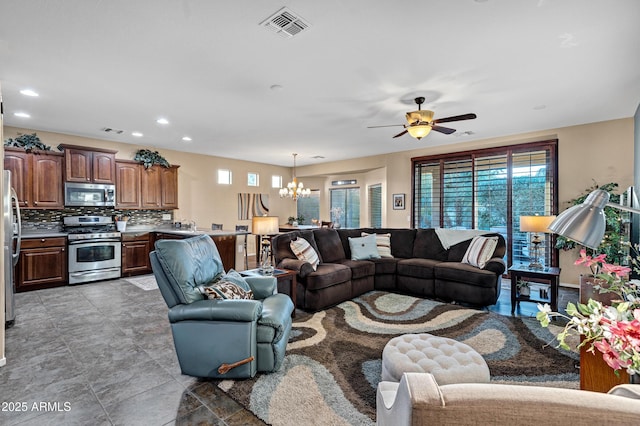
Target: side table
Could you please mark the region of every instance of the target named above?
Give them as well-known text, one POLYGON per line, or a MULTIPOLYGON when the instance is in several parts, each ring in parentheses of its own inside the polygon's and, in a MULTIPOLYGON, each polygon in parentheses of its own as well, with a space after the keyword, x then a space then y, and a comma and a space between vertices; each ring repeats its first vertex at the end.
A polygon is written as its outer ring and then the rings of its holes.
MULTIPOLYGON (((294 308, 291 316, 295 318, 296 302, 297 275, 296 271, 284 269, 274 269, 272 276, 276 278, 278 283, 282 282, 289 283, 289 296, 293 302, 294 308)), ((249 269, 251 270, 239 271, 242 276, 268 276, 261 273, 259 269, 249 269)))
POLYGON ((535 282, 541 282, 550 284, 550 303, 552 311, 557 312, 558 306, 559 280, 560 272, 560 268, 556 267, 546 267, 539 269, 533 269, 523 264, 515 264, 509 268, 511 283, 511 314, 515 313, 515 308, 517 304, 522 301, 541 303, 545 303, 548 301, 535 299, 531 296, 520 296, 517 291, 517 284, 518 280, 523 279, 529 280, 535 282))

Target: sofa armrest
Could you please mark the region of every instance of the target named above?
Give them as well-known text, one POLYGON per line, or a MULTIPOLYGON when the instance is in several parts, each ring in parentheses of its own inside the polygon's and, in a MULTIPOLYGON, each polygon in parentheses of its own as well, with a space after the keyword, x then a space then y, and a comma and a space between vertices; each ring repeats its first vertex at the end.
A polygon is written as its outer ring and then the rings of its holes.
POLYGON ((640 385, 634 384, 621 384, 623 385, 618 385, 612 388, 608 393, 608 394, 620 396, 630 398, 636 399, 640 399, 640 385))
POLYGON ((486 270, 493 272, 497 275, 502 275, 506 270, 506 265, 503 259, 502 258, 494 257, 496 258, 492 258, 488 261, 483 269, 486 270))
POLYGON ((211 321, 225 321, 248 322, 257 321, 262 312, 262 302, 255 300, 203 300, 194 302, 190 304, 185 304, 177 305, 170 309, 168 314, 170 323, 176 323, 182 321, 194 320, 211 321))
POLYGON ((272 295, 273 295, 277 287, 277 279, 272 276, 248 276, 244 277, 247 283, 251 288, 255 299, 263 300, 272 295))
POLYGON ((383 381, 378 384, 376 400, 377 425, 403 425, 422 424, 414 419, 414 411, 442 408, 444 403, 440 389, 432 375, 424 373, 404 373, 399 383, 387 382, 383 381))
POLYGON ((310 263, 302 260, 297 259, 285 258, 279 263, 278 267, 281 268, 296 271, 299 276, 303 278, 315 271, 313 269, 310 263))

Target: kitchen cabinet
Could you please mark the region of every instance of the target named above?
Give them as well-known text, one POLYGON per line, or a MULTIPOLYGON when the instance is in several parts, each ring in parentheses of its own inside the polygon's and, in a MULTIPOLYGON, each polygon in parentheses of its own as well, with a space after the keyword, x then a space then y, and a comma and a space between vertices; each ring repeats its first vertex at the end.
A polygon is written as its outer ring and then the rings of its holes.
POLYGON ((4 158, 4 169, 12 171, 12 186, 16 191, 20 207, 30 209, 61 209, 64 205, 63 178, 63 153, 43 151, 36 153, 28 153, 21 149, 6 147, 4 158))
MULTIPOLYGON (((235 268, 236 256, 235 252, 236 244, 236 235, 211 235, 211 237, 215 243, 223 263, 225 271, 235 268)), ((175 234, 173 233, 155 232, 155 240, 168 239, 183 239, 202 234, 194 233, 187 233, 175 234)))
POLYGON ((65 162, 65 182, 77 182, 103 184, 115 184, 116 178, 116 166, 115 155, 117 151, 95 148, 89 148, 71 145, 61 144, 57 148, 64 150, 65 162))
POLYGON ((139 163, 132 161, 116 161, 116 208, 123 209, 137 209, 141 207, 141 172, 142 167, 139 163))
POLYGON ((151 273, 151 269, 149 255, 151 246, 150 233, 122 233, 122 248, 121 252, 122 262, 122 276, 127 276, 151 273))
POLYGON ((62 286, 67 284, 67 269, 68 261, 66 247, 66 237, 54 237, 52 238, 23 238, 18 263, 16 266, 16 292, 22 292, 32 290, 62 286))
POLYGON ((178 175, 177 170, 179 166, 174 165, 168 168, 160 166, 153 166, 146 169, 141 166, 141 191, 141 203, 140 207, 144 209, 178 209, 178 175))

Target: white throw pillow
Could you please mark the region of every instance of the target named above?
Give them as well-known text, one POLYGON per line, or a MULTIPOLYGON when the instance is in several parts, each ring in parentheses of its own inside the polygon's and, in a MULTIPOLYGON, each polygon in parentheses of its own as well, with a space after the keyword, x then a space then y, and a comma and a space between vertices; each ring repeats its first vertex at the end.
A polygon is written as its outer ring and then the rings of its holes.
POLYGON ((491 237, 476 236, 472 240, 461 262, 480 268, 484 268, 489 259, 492 257, 498 242, 498 237, 491 237))
POLYGON ((374 235, 369 235, 364 237, 348 238, 350 247, 351 255, 351 260, 363 260, 380 258, 376 245, 376 240, 374 235))
POLYGON ((311 246, 308 241, 303 238, 298 238, 290 242, 290 247, 291 249, 298 259, 310 263, 314 271, 316 270, 319 263, 319 258, 315 250, 311 246))
POLYGON ((369 234, 365 232, 361 232, 361 236, 375 235, 378 254, 383 258, 392 258, 394 257, 391 252, 391 246, 390 239, 391 235, 390 233, 384 234, 369 234))

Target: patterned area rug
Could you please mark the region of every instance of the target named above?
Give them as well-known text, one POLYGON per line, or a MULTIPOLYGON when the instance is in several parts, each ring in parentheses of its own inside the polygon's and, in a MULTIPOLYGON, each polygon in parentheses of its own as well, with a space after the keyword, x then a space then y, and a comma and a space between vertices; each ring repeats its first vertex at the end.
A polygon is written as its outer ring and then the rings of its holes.
POLYGON ((141 289, 147 291, 158 289, 158 286, 156 281, 154 275, 146 275, 142 276, 132 277, 123 278, 123 280, 127 281, 132 284, 141 289))
POLYGON ((396 294, 374 291, 325 311, 312 314, 300 313, 295 321, 283 368, 274 374, 260 374, 249 380, 212 382, 265 422, 276 425, 325 424, 375 425, 375 410, 376 388, 380 379, 382 349, 391 338, 401 334, 425 332, 458 340, 469 345, 481 354, 488 363, 493 382, 573 388, 579 388, 579 374, 575 366, 579 358, 578 354, 560 351, 545 343, 552 341, 554 329, 543 329, 535 319, 506 317, 493 313, 396 294))

